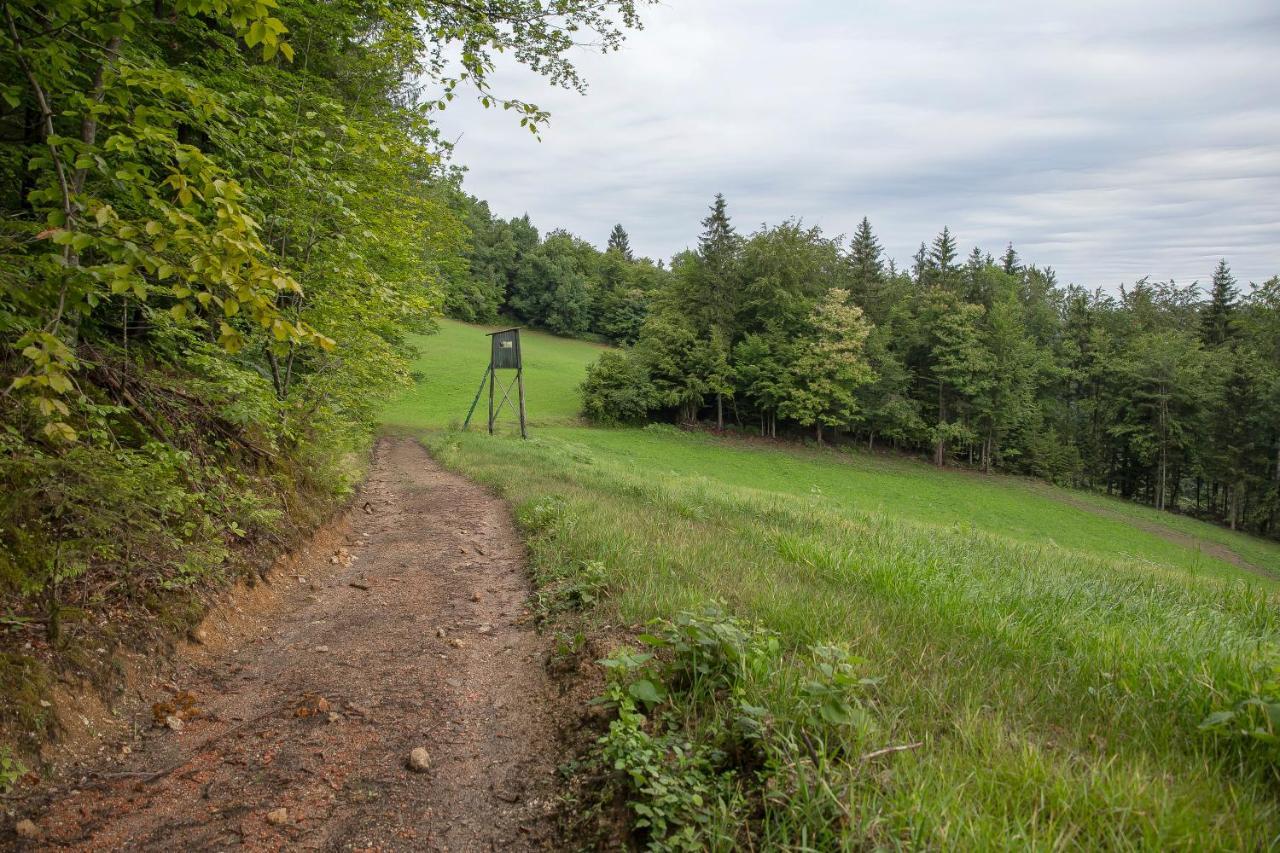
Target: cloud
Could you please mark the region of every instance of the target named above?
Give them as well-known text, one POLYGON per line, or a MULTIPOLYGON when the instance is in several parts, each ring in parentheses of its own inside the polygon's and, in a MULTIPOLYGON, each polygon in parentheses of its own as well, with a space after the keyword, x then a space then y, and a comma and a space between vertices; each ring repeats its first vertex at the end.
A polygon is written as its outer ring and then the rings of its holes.
POLYGON ((1260 280, 1280 272, 1280 56, 1280 12, 1269 2, 1150 0, 1059 4, 904 2, 874 5, 832 0, 779 3, 760 0, 672 0, 649 10, 645 26, 620 53, 580 58, 591 87, 586 97, 549 88, 524 70, 503 67, 496 87, 551 109, 553 119, 540 144, 518 128, 511 115, 463 102, 446 112, 442 125, 450 138, 461 134, 456 158, 470 169, 465 185, 503 216, 528 212, 541 228, 564 227, 602 245, 614 222, 623 222, 639 252, 664 258, 694 242, 712 194, 723 191, 742 231, 796 215, 833 233, 850 233, 863 215, 869 216, 890 253, 902 262, 947 224, 966 250, 975 244, 996 254, 1011 240, 1025 258, 1057 269, 1062 280, 1107 287, 1145 275, 1186 281, 1207 279, 1218 256, 1227 256, 1241 279, 1260 280))

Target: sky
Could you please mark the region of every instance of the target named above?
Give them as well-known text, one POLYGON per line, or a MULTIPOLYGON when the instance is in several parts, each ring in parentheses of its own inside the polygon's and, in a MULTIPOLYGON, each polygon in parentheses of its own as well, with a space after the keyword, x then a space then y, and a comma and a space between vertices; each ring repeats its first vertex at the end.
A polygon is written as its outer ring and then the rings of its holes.
POLYGON ((975 245, 998 256, 1010 240, 1025 260, 1056 269, 1060 281, 1110 289, 1142 277, 1207 282, 1218 259, 1225 256, 1242 283, 1280 274, 1280 5, 1276 0, 1061 0, 1057 3, 821 0, 667 0, 644 11, 645 26, 617 54, 574 53, 590 87, 586 95, 556 89, 523 69, 503 64, 494 80, 497 92, 531 99, 553 115, 539 142, 511 114, 456 100, 440 121, 446 137, 458 140, 454 159, 469 170, 464 185, 503 218, 528 213, 542 232, 560 226, 602 247, 615 221, 623 224, 637 253, 660 259, 693 245, 714 193, 725 193, 734 223, 742 234, 794 217, 831 235, 850 234, 867 215, 890 256, 905 266, 919 245, 949 225, 965 254, 975 245))

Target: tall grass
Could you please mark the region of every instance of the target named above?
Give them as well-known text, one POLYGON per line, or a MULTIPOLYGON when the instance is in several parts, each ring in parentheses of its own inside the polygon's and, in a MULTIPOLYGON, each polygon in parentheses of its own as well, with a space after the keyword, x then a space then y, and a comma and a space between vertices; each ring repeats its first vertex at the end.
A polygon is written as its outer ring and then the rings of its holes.
MULTIPOLYGON (((807 493, 752 488, 748 461, 711 442, 698 449, 706 467, 741 466, 734 478, 694 476, 670 466, 633 466, 622 453, 555 436, 522 442, 440 432, 429 440, 443 462, 502 491, 520 508, 554 500, 554 516, 530 535, 535 565, 558 576, 589 563, 607 597, 595 616, 635 625, 724 601, 729 612, 777 636, 782 648, 769 668, 731 688, 740 701, 787 716, 812 648, 835 643, 867 662, 863 669, 876 681, 863 698, 876 726, 834 759, 805 749, 766 766, 739 768, 733 796, 717 788, 695 837, 709 846, 751 843, 810 849, 886 845, 980 848, 1261 848, 1280 838, 1276 766, 1265 752, 1212 739, 1198 728, 1205 716, 1259 686, 1280 654, 1280 610, 1273 587, 1224 571, 1198 575, 1156 551, 1125 558, 1065 529, 1059 538, 1079 548, 967 524, 927 522, 923 517, 831 499, 823 488, 807 493), (868 761, 859 755, 918 741, 922 746, 868 761), (778 772, 785 796, 764 787, 769 766, 778 772)), ((666 713, 680 713, 692 748, 715 735, 716 708, 672 695, 666 713)), ((651 452, 673 459, 690 452, 685 437, 649 431, 616 434, 651 452)), ((762 483, 777 478, 769 457, 758 466, 762 483)), ((1078 513, 1082 526, 1105 520, 1078 513)))

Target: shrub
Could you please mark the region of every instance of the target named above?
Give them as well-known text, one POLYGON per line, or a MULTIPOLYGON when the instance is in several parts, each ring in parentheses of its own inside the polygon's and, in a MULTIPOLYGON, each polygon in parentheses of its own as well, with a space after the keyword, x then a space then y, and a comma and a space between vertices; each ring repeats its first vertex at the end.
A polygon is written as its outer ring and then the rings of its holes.
POLYGON ((610 424, 640 421, 652 410, 659 406, 658 394, 643 364, 629 352, 606 351, 588 369, 587 376, 581 387, 584 414, 593 421, 610 424))
POLYGON ((823 645, 788 654, 776 633, 728 615, 716 604, 699 613, 688 613, 654 623, 654 631, 639 638, 651 651, 623 648, 601 662, 608 675, 607 691, 598 701, 615 707, 618 715, 600 742, 600 760, 616 773, 635 819, 633 825, 654 850, 731 849, 754 821, 763 820, 785 837, 790 826, 826 827, 826 840, 836 844, 847 816, 839 769, 857 759, 858 748, 880 730, 866 695, 875 682, 858 674, 866 663, 839 646, 823 645))

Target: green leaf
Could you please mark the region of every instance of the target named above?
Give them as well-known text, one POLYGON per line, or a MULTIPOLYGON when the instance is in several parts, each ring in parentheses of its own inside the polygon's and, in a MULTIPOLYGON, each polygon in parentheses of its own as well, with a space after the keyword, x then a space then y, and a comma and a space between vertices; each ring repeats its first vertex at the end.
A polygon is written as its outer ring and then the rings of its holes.
POLYGON ((852 707, 846 702, 836 697, 827 697, 820 706, 820 714, 825 721, 834 725, 851 725, 855 719, 852 707))
POLYGON ((1235 716, 1235 712, 1229 710, 1213 712, 1209 715, 1199 724, 1199 728, 1203 730, 1220 727, 1226 723, 1230 722, 1235 716))
POLYGON ((629 685, 628 689, 628 693, 634 698, 649 705, 655 705, 663 701, 663 695, 659 688, 651 681, 647 679, 641 679, 629 685))

